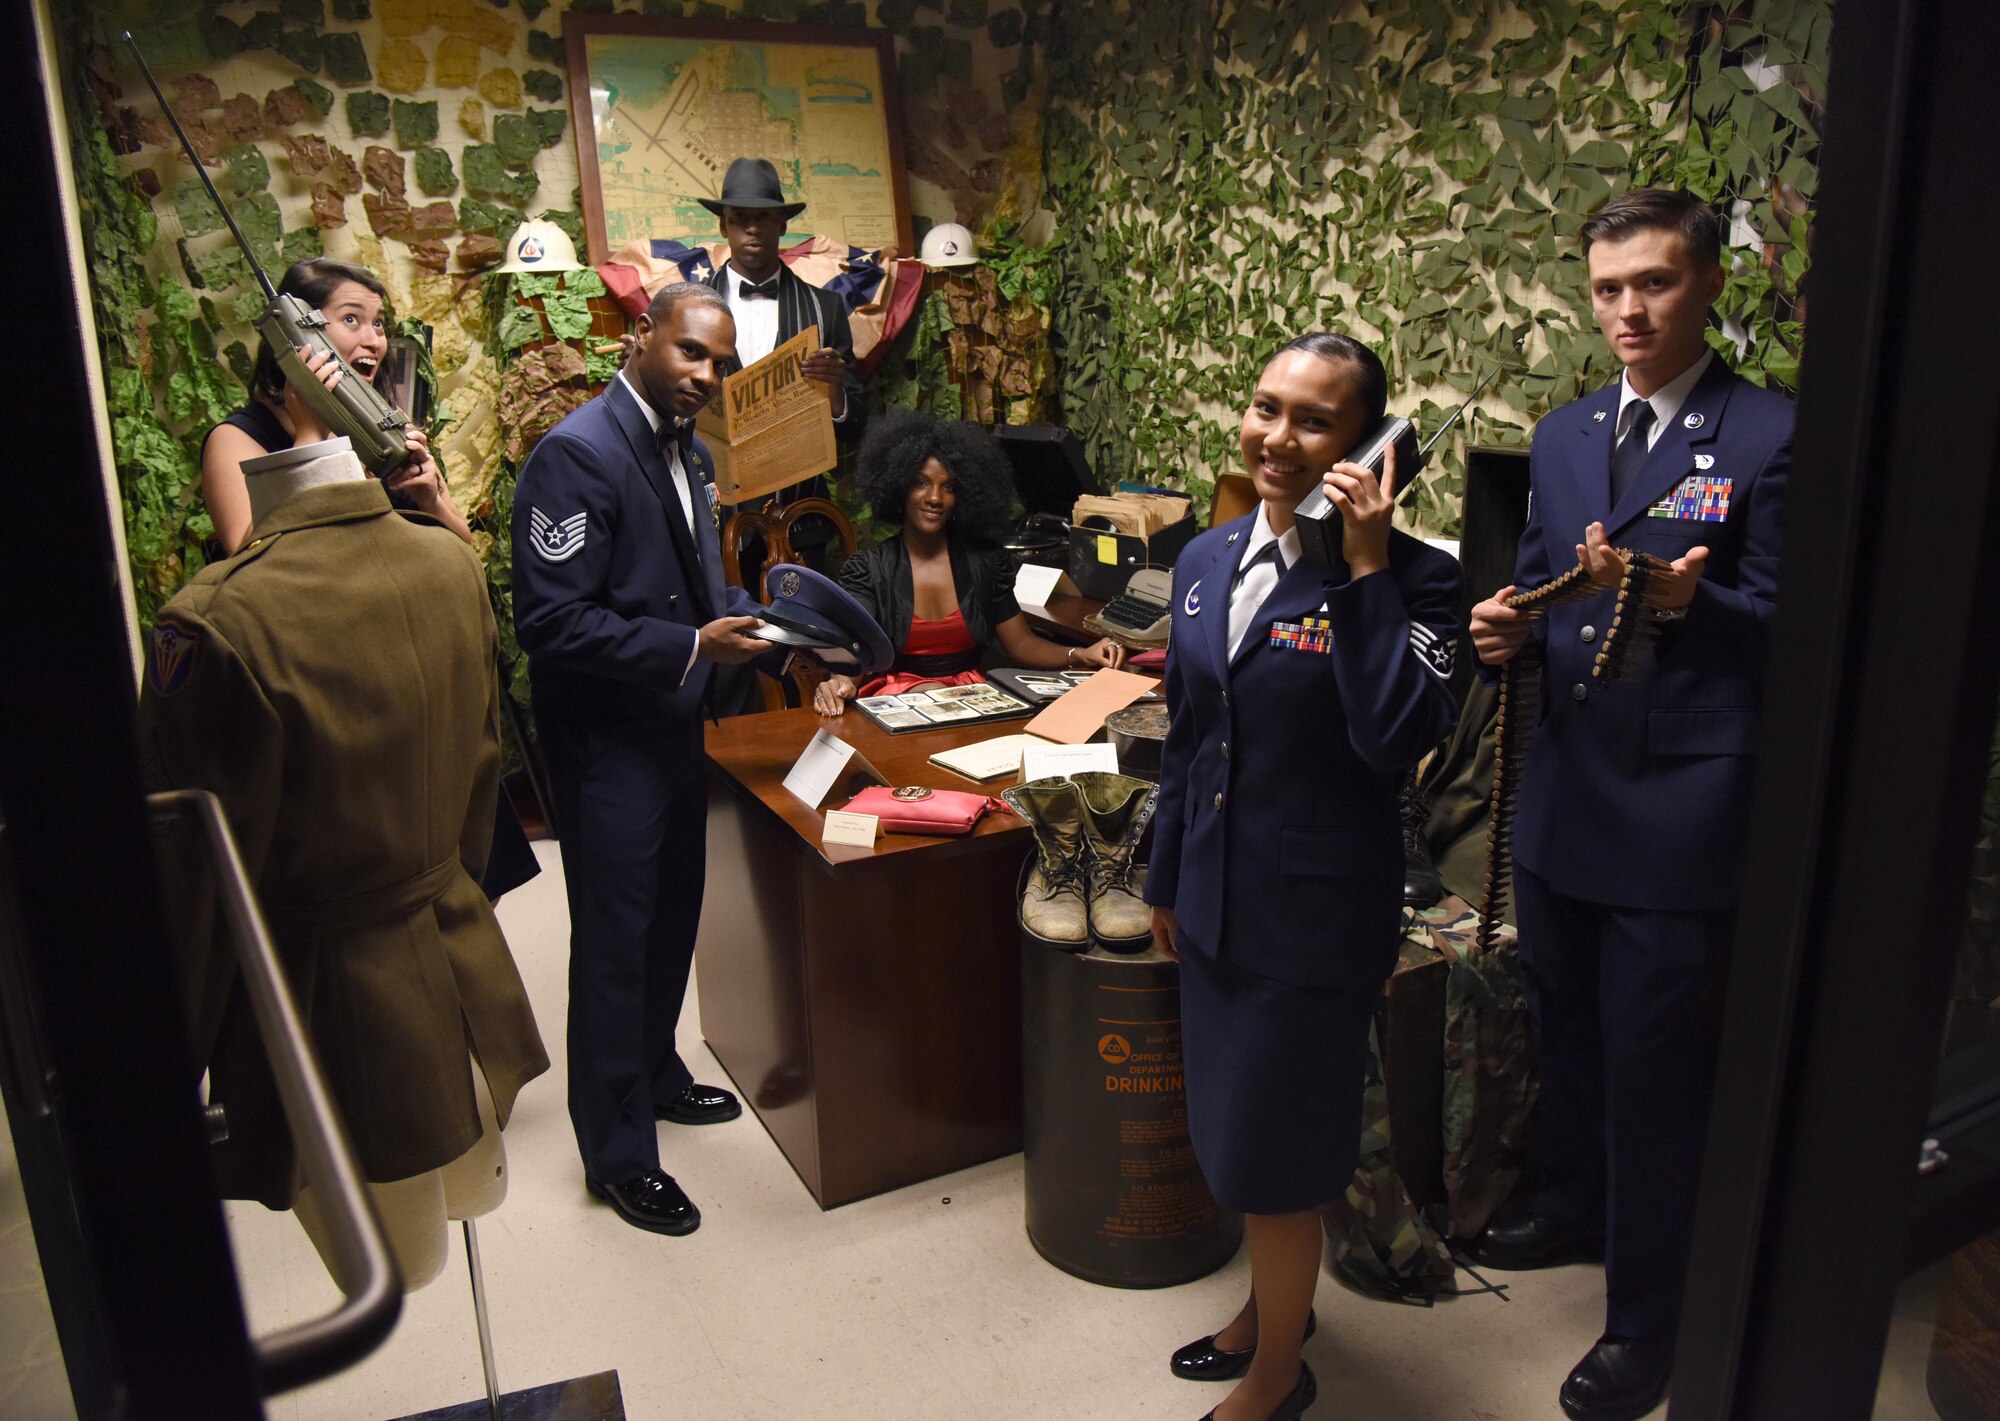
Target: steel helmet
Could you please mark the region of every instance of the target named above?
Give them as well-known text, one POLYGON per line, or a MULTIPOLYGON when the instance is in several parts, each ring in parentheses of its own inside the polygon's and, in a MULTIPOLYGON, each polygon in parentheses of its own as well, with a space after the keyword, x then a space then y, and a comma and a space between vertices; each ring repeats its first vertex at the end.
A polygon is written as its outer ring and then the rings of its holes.
POLYGON ((543 219, 522 222, 508 241, 506 261, 497 269, 504 273, 556 273, 581 270, 583 265, 578 261, 575 246, 568 234, 553 222, 543 219))
POLYGON ((970 231, 959 223, 944 223, 933 226, 924 237, 920 250, 920 258, 926 266, 934 268, 951 268, 975 265, 978 261, 974 239, 970 231))

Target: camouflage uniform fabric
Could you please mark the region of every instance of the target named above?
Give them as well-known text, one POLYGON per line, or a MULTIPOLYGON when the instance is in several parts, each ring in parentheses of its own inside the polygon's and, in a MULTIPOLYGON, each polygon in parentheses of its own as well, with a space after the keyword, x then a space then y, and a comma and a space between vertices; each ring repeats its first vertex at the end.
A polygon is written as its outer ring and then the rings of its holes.
POLYGON ((1536 1088, 1533 1053, 1513 933, 1506 932, 1496 952, 1480 957, 1475 948, 1476 913, 1464 900, 1449 896, 1434 907, 1406 917, 1397 970, 1371 1040, 1370 1075, 1363 1101, 1361 1153, 1356 1175, 1344 1198, 1323 1207, 1329 1267, 1356 1288, 1377 1298, 1424 1303, 1448 1289, 1454 1272, 1449 1247, 1422 1205, 1442 1203, 1451 1237, 1470 1238, 1479 1232, 1521 1176, 1536 1088), (1442 1013, 1434 1014, 1421 993, 1412 1010, 1401 1010, 1396 999, 1424 974, 1443 971, 1442 1013), (1428 1080, 1414 1076, 1414 1060, 1428 1060, 1440 1079, 1442 1091, 1433 1098, 1428 1080), (1423 1177, 1441 1156, 1441 1181, 1423 1177), (1420 1034, 1420 1040, 1395 1039, 1407 1031, 1420 1034), (1385 1073, 1384 1060, 1403 1063, 1385 1073), (1421 1131, 1436 1139, 1408 1138, 1421 1131))
POLYGON ((1369 1078, 1363 1099, 1361 1151, 1355 1177, 1342 1200, 1322 1207, 1322 1221, 1327 1233, 1331 1265, 1338 1275, 1366 1294, 1383 1299, 1427 1304, 1449 1285, 1455 1269, 1448 1249, 1413 1201, 1390 1157, 1390 1113, 1378 1033, 1372 1030, 1369 1078))
POLYGON ((1474 942, 1478 914, 1461 900, 1450 898, 1422 914, 1434 944, 1449 962, 1444 1039, 1443 1169, 1452 1238, 1469 1239, 1479 1234, 1522 1176, 1536 1093, 1534 1045, 1522 985, 1516 935, 1507 928, 1493 951, 1479 956, 1474 942))

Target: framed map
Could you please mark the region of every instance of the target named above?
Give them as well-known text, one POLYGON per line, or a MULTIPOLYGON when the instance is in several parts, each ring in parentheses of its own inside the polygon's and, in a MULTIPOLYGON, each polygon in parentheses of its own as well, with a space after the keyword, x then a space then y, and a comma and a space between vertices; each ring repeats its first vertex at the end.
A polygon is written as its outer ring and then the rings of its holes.
POLYGON ((892 41, 888 31, 729 21, 693 21, 571 12, 563 20, 589 259, 593 264, 636 239, 671 239, 686 245, 719 240, 718 219, 697 201, 717 198, 728 163, 739 157, 766 157, 777 167, 787 199, 808 204, 792 225, 796 235, 820 234, 869 250, 889 245, 912 250, 892 41))

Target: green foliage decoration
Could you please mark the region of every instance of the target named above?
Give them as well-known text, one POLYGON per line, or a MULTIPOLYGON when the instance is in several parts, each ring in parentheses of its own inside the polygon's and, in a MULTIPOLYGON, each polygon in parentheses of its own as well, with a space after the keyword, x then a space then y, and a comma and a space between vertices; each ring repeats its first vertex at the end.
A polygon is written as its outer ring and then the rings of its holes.
POLYGON ((294 80, 293 88, 316 114, 323 118, 331 111, 334 97, 332 92, 309 78, 302 77, 294 80))
POLYGON ((346 96, 346 112, 351 130, 358 137, 382 136, 388 133, 391 125, 392 104, 388 96, 376 91, 366 90, 351 93, 346 96))
MULTIPOLYGON (((1463 490, 1463 450, 1472 443, 1523 444, 1542 413, 1616 377, 1590 315, 1576 233, 1587 212, 1624 186, 1681 180, 1707 196, 1788 213, 1772 182, 1809 197, 1814 129, 1789 83, 1747 97, 1734 58, 1754 49, 1822 76, 1830 0, 1711 7, 1674 0, 1378 0, 1366 8, 1293 0, 1115 0, 1033 16, 1047 27, 1046 199, 1067 238, 1053 310, 1064 409, 1102 477, 1179 485, 1204 501, 1217 474, 1235 469, 1238 414, 1264 357, 1290 335, 1332 326, 1370 342, 1390 371, 1392 408, 1432 430, 1495 363, 1508 371, 1441 448, 1405 503, 1422 528, 1455 532, 1463 490)), ((1790 300, 1805 269, 1803 209, 1764 226, 1784 251, 1735 252, 1722 311, 1747 339, 1739 364, 1751 378, 1790 383, 1801 330, 1790 300)))
POLYGON ((367 54, 359 35, 349 32, 338 32, 325 35, 320 49, 321 57, 327 76, 342 86, 351 87, 368 83, 373 76, 367 54))
MULTIPOLYGON (((158 236, 157 218, 141 192, 127 179, 101 126, 73 129, 70 135, 91 283, 129 558, 142 622, 148 625, 157 606, 205 563, 203 543, 214 531, 199 497, 199 437, 191 432, 196 421, 201 433, 240 403, 243 392, 215 348, 212 330, 194 296, 170 278, 154 282, 145 261, 158 236)), ((89 96, 65 73, 67 105, 89 104, 89 96)))
POLYGON ((434 142, 439 135, 439 106, 436 101, 414 102, 397 99, 392 102, 392 124, 397 146, 407 149, 434 142))
POLYGON ((414 155, 414 167, 417 184, 425 194, 432 196, 447 195, 456 189, 458 181, 449 153, 439 148, 419 148, 414 155))

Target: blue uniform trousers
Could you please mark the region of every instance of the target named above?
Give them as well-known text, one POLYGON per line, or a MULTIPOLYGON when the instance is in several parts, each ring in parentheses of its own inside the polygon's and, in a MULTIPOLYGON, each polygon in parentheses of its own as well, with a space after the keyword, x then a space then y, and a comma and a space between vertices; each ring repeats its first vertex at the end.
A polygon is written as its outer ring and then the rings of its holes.
POLYGON ((1514 878, 1525 989, 1540 1055, 1539 1135, 1542 1181, 1535 1212, 1558 1222, 1591 1228, 1602 1218, 1606 1232, 1607 1336, 1671 1342, 1677 1327, 1710 1101, 1724 976, 1735 917, 1729 912, 1679 912, 1604 905, 1557 894, 1544 879, 1517 864, 1514 878))
POLYGON ((592 1179, 617 1186, 659 1165, 654 1103, 682 1092, 693 1079, 675 1048, 675 1031, 685 997, 704 890, 707 800, 699 723, 661 715, 615 716, 554 701, 537 690, 536 717, 551 782, 572 926, 567 1053, 570 1115, 586 1170, 592 1179))

